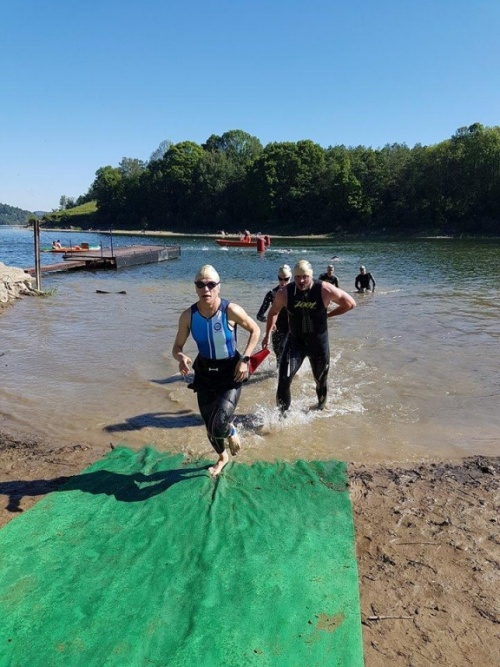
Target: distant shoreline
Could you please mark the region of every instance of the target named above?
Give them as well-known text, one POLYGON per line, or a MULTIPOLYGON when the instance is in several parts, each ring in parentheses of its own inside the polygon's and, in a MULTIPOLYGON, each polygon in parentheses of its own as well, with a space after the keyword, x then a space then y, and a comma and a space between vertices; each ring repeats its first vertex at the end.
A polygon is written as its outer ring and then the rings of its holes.
MULTIPOLYGON (((364 234, 354 235, 337 235, 333 232, 324 234, 306 234, 302 235, 288 234, 269 234, 271 239, 294 240, 330 240, 334 243, 361 241, 380 241, 405 240, 409 241, 430 240, 469 240, 500 241, 500 236, 478 235, 458 235, 432 234, 412 236, 402 235, 391 235, 385 236, 364 234)), ((113 230, 111 232, 113 236, 141 236, 147 238, 216 238, 239 239, 241 235, 237 233, 227 233, 223 236, 219 233, 197 232, 186 233, 180 232, 156 230, 143 231, 139 230, 113 230)), ((51 228, 45 228, 41 226, 40 232, 49 233, 95 234, 110 236, 110 230, 103 229, 51 228)), ((29 230, 29 226, 9 225, 1 225, 0 227, 10 227, 29 230)), ((256 233, 251 235, 255 237, 256 233)))
MULTIPOLYGON (((239 239, 241 235, 232 233, 226 233, 223 237, 220 233, 196 232, 189 233, 166 231, 116 230, 114 228, 111 232, 113 236, 132 236, 155 237, 160 238, 164 237, 197 238, 216 238, 239 239)), ((286 240, 290 239, 315 240, 330 240, 337 243, 340 241, 352 241, 352 237, 346 237, 336 238, 334 234, 313 234, 305 235, 269 234, 270 238, 282 239, 286 240)), ((43 229, 42 227, 41 231, 48 232, 68 232, 86 234, 97 234, 109 236, 111 231, 101 229, 81 230, 62 228, 57 228, 43 229)), ((450 240, 454 239, 458 240, 460 237, 449 235, 425 235, 427 236, 406 237, 410 240, 426 240, 439 239, 450 240)), ((488 240, 500 238, 500 237, 470 237, 488 240)), ((372 237, 362 236, 357 240, 374 240, 372 237)), ((387 240, 387 237, 376 237, 376 239, 383 240, 387 240)))
MULTIPOLYGON (((187 233, 167 231, 148 231, 144 232, 140 230, 113 230, 111 232, 113 236, 132 236, 155 237, 179 237, 216 238, 239 239, 241 235, 237 234, 227 233, 223 236, 219 233, 205 233, 197 232, 187 233)), ((270 238, 291 239, 327 239, 332 238, 329 234, 313 235, 284 235, 272 234, 270 238)), ((51 228, 50 232, 68 232, 85 234, 90 233, 110 236, 110 230, 72 230, 61 228, 51 228)), ((42 228, 41 231, 48 232, 50 230, 42 228)), ((254 233, 252 236, 256 236, 254 233)))

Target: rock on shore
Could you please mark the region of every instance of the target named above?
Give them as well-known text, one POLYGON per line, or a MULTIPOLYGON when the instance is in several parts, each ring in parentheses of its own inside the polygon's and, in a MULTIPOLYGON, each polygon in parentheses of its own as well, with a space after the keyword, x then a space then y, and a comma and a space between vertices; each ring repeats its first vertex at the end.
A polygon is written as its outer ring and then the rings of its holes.
POLYGON ((23 269, 7 266, 0 261, 0 304, 5 304, 27 295, 38 295, 39 291, 35 289, 33 285, 35 278, 26 273, 23 269))

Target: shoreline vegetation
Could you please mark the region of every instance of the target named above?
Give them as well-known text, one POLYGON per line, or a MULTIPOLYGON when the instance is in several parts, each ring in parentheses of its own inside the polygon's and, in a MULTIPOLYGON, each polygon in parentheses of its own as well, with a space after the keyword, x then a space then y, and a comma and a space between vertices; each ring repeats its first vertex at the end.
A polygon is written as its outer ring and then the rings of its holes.
POLYGON ((42 220, 51 226, 72 225, 84 228, 107 227, 111 224, 127 229, 198 230, 204 232, 233 229, 235 225, 285 234, 305 233, 314 234, 333 233, 338 237, 382 234, 407 235, 499 235, 500 205, 496 192, 500 151, 500 126, 488 127, 476 122, 460 128, 450 137, 431 146, 392 143, 380 148, 338 145, 325 148, 310 140, 274 142, 263 145, 259 138, 239 129, 211 136, 202 145, 192 141, 163 142, 147 162, 125 156, 117 166, 106 165, 98 168, 88 191, 77 198, 61 196, 60 210, 44 214, 42 220))
MULTIPOLYGON (((136 230, 114 229, 110 230, 102 229, 83 229, 76 227, 47 227, 41 226, 40 231, 48 233, 66 233, 91 234, 120 236, 159 237, 200 238, 215 239, 219 238, 238 239, 240 234, 226 231, 224 235, 219 232, 214 233, 204 232, 181 232, 161 230, 136 230)), ((360 240, 360 234, 344 235, 340 238, 335 233, 313 234, 275 234, 267 234, 272 238, 286 240, 329 240, 343 242, 352 239, 360 240)), ((426 235, 405 235, 401 237, 410 240, 433 239, 450 239, 470 238, 490 240, 500 239, 500 236, 482 236, 443 234, 430 234, 426 235)), ((388 238, 394 238, 393 234, 385 236, 379 232, 373 235, 363 234, 361 238, 384 241, 388 238)), ((31 225, 11 225, 18 228, 30 229, 31 225)), ((252 234, 253 238, 257 234, 252 234)))

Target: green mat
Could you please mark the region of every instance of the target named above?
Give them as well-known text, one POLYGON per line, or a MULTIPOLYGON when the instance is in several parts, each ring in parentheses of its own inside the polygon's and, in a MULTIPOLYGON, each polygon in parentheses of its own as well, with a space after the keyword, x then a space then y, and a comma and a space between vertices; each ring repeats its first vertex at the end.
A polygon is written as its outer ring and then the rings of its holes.
POLYGON ((208 477, 207 462, 186 462, 182 455, 163 455, 148 447, 138 452, 120 447, 0 530, 0 667, 317 667, 322 666, 361 667, 363 663, 357 575, 351 507, 347 491, 345 464, 336 462, 229 464, 217 483, 208 477))

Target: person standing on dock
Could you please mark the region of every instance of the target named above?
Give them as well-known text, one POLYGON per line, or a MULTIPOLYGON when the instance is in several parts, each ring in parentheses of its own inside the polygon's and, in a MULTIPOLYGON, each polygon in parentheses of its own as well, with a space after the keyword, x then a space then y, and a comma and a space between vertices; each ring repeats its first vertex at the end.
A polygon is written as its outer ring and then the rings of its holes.
POLYGON ((240 397, 242 384, 249 376, 249 359, 260 337, 260 328, 241 306, 220 298, 220 276, 212 265, 203 265, 194 279, 198 301, 184 311, 180 316, 176 338, 172 350, 173 357, 178 361, 180 374, 186 377, 192 365, 194 380, 190 386, 197 394, 198 405, 207 430, 208 439, 219 456, 217 463, 208 470, 214 479, 220 474, 228 461, 228 455, 225 449, 225 439, 233 456, 240 450, 240 443, 236 428, 232 422, 234 413, 240 397), (198 346, 198 354, 194 362, 182 351, 190 333, 198 346), (242 355, 237 350, 237 325, 250 333, 242 355))
POLYGON ((313 279, 313 268, 307 260, 299 260, 294 268, 294 281, 278 291, 267 317, 266 333, 262 342, 262 348, 268 347, 270 334, 274 327, 278 315, 282 308, 287 310, 289 326, 289 333, 283 349, 279 369, 278 385, 276 397, 277 405, 283 415, 289 408, 291 403, 291 383, 306 357, 308 358, 316 385, 316 392, 318 400, 318 409, 323 409, 327 398, 327 385, 330 357, 327 318, 342 315, 357 306, 355 300, 346 292, 328 283, 313 279), (328 306, 332 303, 336 304, 336 308, 327 312, 328 306))

